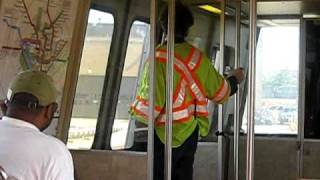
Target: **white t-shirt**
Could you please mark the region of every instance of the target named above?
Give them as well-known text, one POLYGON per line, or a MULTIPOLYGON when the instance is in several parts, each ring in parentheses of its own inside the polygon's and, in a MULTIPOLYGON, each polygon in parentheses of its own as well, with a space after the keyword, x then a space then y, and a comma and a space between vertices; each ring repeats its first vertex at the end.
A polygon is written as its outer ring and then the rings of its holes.
POLYGON ((5 169, 7 173, 15 177, 19 180, 74 180, 74 173, 72 157, 66 146, 62 142, 55 138, 47 135, 39 131, 39 129, 32 124, 21 120, 8 117, 3 117, 0 121, 0 165, 5 169))

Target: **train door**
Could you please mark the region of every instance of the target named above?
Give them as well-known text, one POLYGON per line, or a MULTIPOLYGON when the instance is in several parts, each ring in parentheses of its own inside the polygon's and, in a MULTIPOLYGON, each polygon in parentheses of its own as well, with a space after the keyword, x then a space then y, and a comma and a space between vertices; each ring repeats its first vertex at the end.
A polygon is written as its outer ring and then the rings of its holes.
POLYGON ((315 171, 314 167, 319 167, 319 140, 320 136, 319 129, 319 75, 319 61, 320 55, 318 50, 320 39, 319 35, 320 25, 320 16, 316 14, 305 14, 301 22, 301 46, 300 44, 301 56, 300 66, 302 69, 300 76, 300 85, 301 90, 299 94, 300 96, 300 121, 301 119, 299 130, 299 153, 298 157, 299 167, 299 178, 306 179, 320 179, 320 175, 319 171, 315 171))
POLYGON ((121 83, 119 95, 115 121, 113 127, 114 128, 111 139, 111 147, 113 150, 120 149, 127 149, 133 146, 134 136, 134 132, 137 128, 136 127, 135 120, 130 116, 128 112, 132 103, 135 101, 137 89, 140 83, 138 78, 142 75, 144 67, 145 62, 148 58, 150 43, 150 24, 139 20, 135 20, 132 24, 129 37, 127 50, 123 73, 121 83))

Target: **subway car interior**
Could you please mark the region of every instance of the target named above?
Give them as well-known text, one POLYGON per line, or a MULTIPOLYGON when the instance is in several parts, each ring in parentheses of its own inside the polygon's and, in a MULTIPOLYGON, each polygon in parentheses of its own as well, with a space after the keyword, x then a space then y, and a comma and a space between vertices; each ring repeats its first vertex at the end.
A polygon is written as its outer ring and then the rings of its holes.
MULTIPOLYGON (((243 67, 246 79, 239 85, 238 92, 223 105, 209 104, 210 131, 207 137, 199 137, 198 148, 195 156, 193 180, 230 180, 234 179, 265 180, 320 179, 320 90, 320 44, 320 0, 179 0, 192 11, 194 23, 189 32, 186 41, 198 48, 209 57, 214 67, 225 76, 237 67, 243 67)), ((177 0, 4 0, 0 0, 0 89, 0 98, 5 99, 9 82, 20 71, 35 65, 29 62, 21 60, 20 55, 28 56, 29 50, 16 47, 18 34, 25 41, 30 40, 32 28, 38 24, 21 22, 28 17, 35 22, 49 21, 42 17, 46 12, 57 18, 52 21, 58 26, 54 31, 58 39, 53 38, 55 62, 39 67, 46 70, 52 76, 59 91, 59 108, 52 123, 45 133, 57 137, 66 144, 72 155, 77 180, 152 180, 153 169, 151 165, 153 156, 152 127, 144 128, 138 126, 135 119, 128 112, 130 105, 134 102, 145 62, 153 57, 154 49, 165 37, 158 22, 159 14, 164 7, 173 5, 177 0)), ((169 16, 168 22, 180 20, 169 16)))

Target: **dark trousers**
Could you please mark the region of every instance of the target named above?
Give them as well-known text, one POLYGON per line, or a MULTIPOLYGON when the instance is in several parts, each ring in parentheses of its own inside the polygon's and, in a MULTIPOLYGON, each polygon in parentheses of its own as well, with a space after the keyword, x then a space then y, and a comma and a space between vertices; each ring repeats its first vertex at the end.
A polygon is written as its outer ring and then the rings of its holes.
MULTIPOLYGON (((197 127, 190 137, 183 143, 180 147, 172 149, 172 180, 192 180, 193 178, 193 170, 194 156, 197 148, 198 136, 198 127, 197 127)), ((157 136, 155 134, 154 147, 154 180, 164 180, 164 145, 157 136)))

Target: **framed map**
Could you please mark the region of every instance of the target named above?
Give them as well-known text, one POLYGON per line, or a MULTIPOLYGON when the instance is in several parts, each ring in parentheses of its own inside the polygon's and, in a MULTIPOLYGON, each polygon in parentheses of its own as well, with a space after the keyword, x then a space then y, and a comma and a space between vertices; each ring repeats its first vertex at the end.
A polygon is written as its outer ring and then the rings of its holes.
POLYGON ((2 2, 0 8, 0 27, 1 31, 0 36, 0 99, 5 98, 9 83, 16 74, 23 70, 32 69, 44 71, 53 77, 57 88, 61 95, 65 80, 66 70, 70 55, 71 42, 75 24, 74 24, 77 12, 78 0, 8 0, 2 2))
MULTIPOLYGON (((44 71, 51 75, 59 92, 58 102, 61 109, 62 93, 65 84, 67 67, 71 56, 71 44, 76 24, 76 16, 79 9, 79 0, 8 0, 4 1, 0 0, 0 27, 1 31, 0 36, 0 99, 6 98, 7 91, 9 84, 16 74, 24 70, 31 69, 44 71)), ((55 135, 58 122, 58 118, 55 118, 50 126, 46 131, 47 134, 55 135)), ((56 116, 60 117, 60 110, 56 116)))

